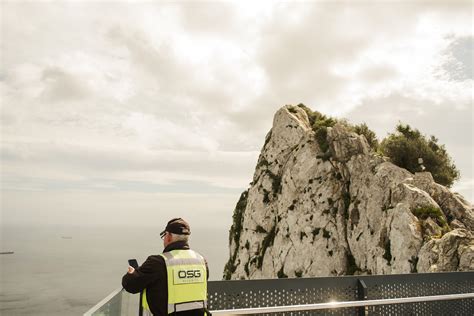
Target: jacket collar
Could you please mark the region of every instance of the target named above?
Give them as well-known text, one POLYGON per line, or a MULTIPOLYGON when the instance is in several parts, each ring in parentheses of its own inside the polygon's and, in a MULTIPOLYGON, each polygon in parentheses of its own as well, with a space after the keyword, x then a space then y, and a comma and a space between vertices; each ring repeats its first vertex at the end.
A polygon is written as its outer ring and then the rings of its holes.
POLYGON ((189 245, 187 242, 183 241, 178 241, 170 244, 165 248, 163 252, 168 252, 174 250, 186 250, 190 249, 189 245))

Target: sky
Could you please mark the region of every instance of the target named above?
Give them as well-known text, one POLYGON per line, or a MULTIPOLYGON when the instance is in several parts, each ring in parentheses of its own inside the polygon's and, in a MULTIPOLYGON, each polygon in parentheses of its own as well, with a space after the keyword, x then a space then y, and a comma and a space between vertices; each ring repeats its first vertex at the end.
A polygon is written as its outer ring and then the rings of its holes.
POLYGON ((1 224, 48 225, 129 225, 161 226, 170 218, 180 216, 199 227, 231 227, 233 210, 241 192, 248 188, 266 134, 271 127, 274 113, 283 105, 303 103, 317 111, 355 123, 365 122, 382 140, 400 122, 409 124, 427 135, 434 135, 444 144, 461 172, 461 178, 452 188, 472 202, 474 198, 473 145, 473 4, 469 1, 333 1, 279 2, 242 0, 237 2, 209 1, 1 1, 1 61, 0 74, 1 108, 0 133, 1 173, 1 224))

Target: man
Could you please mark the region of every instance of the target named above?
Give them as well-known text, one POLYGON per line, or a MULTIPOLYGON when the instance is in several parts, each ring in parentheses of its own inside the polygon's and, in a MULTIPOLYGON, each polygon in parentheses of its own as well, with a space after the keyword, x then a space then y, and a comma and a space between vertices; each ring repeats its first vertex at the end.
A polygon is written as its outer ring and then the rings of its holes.
POLYGON ((203 315, 207 307, 207 280, 209 273, 207 263, 201 255, 190 249, 188 243, 190 232, 190 228, 187 222, 180 218, 176 218, 169 221, 164 231, 159 234, 163 240, 164 252, 159 255, 152 255, 136 270, 129 265, 128 272, 122 277, 122 285, 127 292, 136 293, 143 291, 142 304, 144 315, 165 315, 177 313, 181 316, 192 316, 203 315))

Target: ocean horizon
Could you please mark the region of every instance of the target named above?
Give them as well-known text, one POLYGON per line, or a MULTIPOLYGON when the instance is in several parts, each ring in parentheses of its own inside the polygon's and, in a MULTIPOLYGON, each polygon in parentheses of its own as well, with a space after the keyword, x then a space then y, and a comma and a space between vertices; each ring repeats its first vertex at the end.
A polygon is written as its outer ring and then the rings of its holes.
MULTIPOLYGON (((89 226, 36 226, 2 225, 0 241, 0 252, 12 251, 15 253, 0 255, 1 276, 0 299, 0 315, 81 315, 113 291, 121 286, 121 279, 128 266, 127 259, 136 258, 140 265, 149 255, 162 253, 163 248, 159 233, 161 227, 89 226)), ((217 228, 205 228, 193 227, 190 243, 191 248, 206 256, 210 270, 210 280, 222 280, 224 264, 228 258, 228 227, 217 228)))

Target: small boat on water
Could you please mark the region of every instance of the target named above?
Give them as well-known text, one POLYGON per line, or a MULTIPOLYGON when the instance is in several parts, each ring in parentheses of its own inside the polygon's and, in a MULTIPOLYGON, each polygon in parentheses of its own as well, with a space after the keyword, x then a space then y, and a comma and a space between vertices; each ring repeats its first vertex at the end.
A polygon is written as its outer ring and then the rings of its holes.
POLYGON ((0 252, 0 255, 13 254, 15 253, 12 251, 7 251, 5 252, 0 252))
POLYGON ((72 239, 72 237, 70 236, 63 236, 60 238, 65 239, 72 239))

